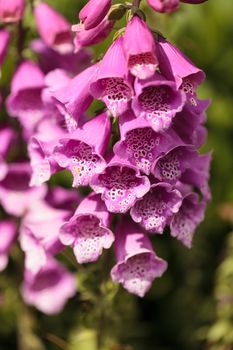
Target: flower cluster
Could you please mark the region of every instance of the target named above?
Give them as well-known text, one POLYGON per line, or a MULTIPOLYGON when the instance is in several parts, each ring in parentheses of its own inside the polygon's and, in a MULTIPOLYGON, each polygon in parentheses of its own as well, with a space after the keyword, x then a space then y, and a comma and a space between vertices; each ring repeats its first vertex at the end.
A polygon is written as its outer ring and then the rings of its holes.
MULTIPOLYGON (((0 269, 6 268, 10 249, 17 238, 25 256, 24 282, 21 289, 24 301, 49 314, 59 312, 67 300, 76 293, 75 276, 65 269, 54 257, 67 246, 71 247, 78 264, 94 262, 100 257, 104 250, 114 246, 116 262, 111 271, 112 282, 122 284, 128 291, 141 297, 149 290, 154 279, 161 276, 167 268, 167 262, 158 256, 154 250, 151 241, 152 235, 163 234, 165 228, 170 228, 170 233, 189 248, 196 228, 203 219, 206 205, 210 198, 208 183, 211 154, 200 154, 198 150, 205 142, 207 132, 204 126, 209 101, 197 98, 197 88, 205 79, 205 73, 198 68, 175 46, 160 35, 154 35, 135 7, 124 31, 119 33, 101 60, 91 65, 90 52, 82 48, 100 42, 112 31, 114 22, 110 0, 90 0, 79 14, 80 23, 71 27, 76 34, 73 42, 70 24, 58 13, 44 2, 35 5, 34 12, 36 24, 40 38, 33 41, 29 47, 38 55, 37 63, 23 58, 12 77, 10 93, 6 99, 5 104, 8 114, 19 121, 22 132, 17 134, 10 126, 10 121, 0 129, 0 202, 6 217, 0 224, 0 269), (55 173, 64 170, 72 175, 72 190, 46 184, 55 173), (21 139, 26 143, 29 161, 19 151, 14 162, 7 161, 10 151, 21 139), (87 112, 94 99, 102 101, 105 105, 102 111, 94 116, 87 112), (88 191, 86 197, 81 195, 84 186, 88 191)), ((24 1, 9 1, 14 5, 4 8, 5 2, 0 0, 0 19, 15 21, 23 14, 24 1)), ((170 11, 178 6, 179 1, 147 1, 156 11, 170 11)), ((10 36, 7 30, 0 29, 0 65, 5 58, 10 36)), ((198 4, 203 1, 181 1, 198 4)))

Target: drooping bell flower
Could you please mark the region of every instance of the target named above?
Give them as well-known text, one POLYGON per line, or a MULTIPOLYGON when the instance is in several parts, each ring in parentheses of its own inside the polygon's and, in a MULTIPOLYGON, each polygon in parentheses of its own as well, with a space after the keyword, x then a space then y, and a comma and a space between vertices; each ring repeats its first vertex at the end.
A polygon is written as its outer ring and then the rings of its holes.
POLYGON ((63 247, 59 239, 59 229, 70 216, 70 212, 66 210, 56 209, 49 206, 44 202, 42 202, 31 203, 31 206, 27 213, 23 218, 20 229, 20 242, 22 250, 25 252, 25 265, 26 269, 34 273, 38 273, 41 268, 46 265, 49 257, 59 252, 63 247))
POLYGON ((13 77, 11 84, 11 92, 7 99, 6 103, 8 112, 10 116, 19 118, 19 119, 26 131, 26 134, 30 136, 36 125, 40 121, 43 116, 44 112, 44 106, 41 97, 42 90, 44 86, 44 74, 36 64, 31 61, 26 60, 18 67, 13 77))
POLYGON ((212 155, 211 151, 210 153, 203 154, 196 158, 194 162, 193 163, 191 168, 187 168, 182 174, 179 180, 183 183, 191 186, 201 193, 201 194, 206 202, 207 201, 211 199, 211 195, 208 183, 210 174, 210 166, 212 155))
POLYGON ((204 100, 198 99, 196 91, 197 86, 195 82, 193 77, 189 77, 191 78, 185 78, 183 79, 183 83, 181 84, 180 89, 185 93, 186 97, 186 108, 192 113, 194 113, 200 115, 204 113, 207 109, 211 102, 211 100, 210 99, 206 99, 204 100))
POLYGON ((72 213, 77 206, 77 205, 80 201, 80 196, 76 190, 64 188, 56 185, 50 188, 49 189, 45 197, 45 202, 50 206, 56 209, 59 209, 68 210, 72 213))
POLYGON ((115 236, 115 250, 117 262, 111 271, 111 275, 113 282, 122 284, 125 289, 129 292, 135 294, 140 297, 143 297, 149 290, 155 278, 161 277, 167 268, 167 262, 157 256, 152 247, 152 245, 148 237, 144 234, 142 229, 136 224, 125 217, 117 226, 115 236))
POLYGON ((45 265, 37 274, 33 274, 31 271, 25 270, 24 276, 24 280, 22 286, 21 291, 23 298, 26 303, 35 307, 40 311, 46 314, 50 315, 57 314, 62 311, 68 299, 74 296, 77 290, 75 279, 74 275, 66 270, 63 266, 54 259, 50 258, 45 265))
POLYGON ((31 169, 29 163, 14 163, 8 164, 8 171, 4 179, 0 183, 0 203, 8 214, 18 217, 23 216, 30 207, 34 201, 40 200, 46 195, 47 189, 45 185, 38 188, 29 187, 30 178, 31 174, 31 169))
POLYGON ((92 193, 84 199, 80 204, 72 217, 68 222, 64 224, 60 230, 60 240, 64 245, 73 247, 74 253, 78 263, 86 263, 96 261, 102 253, 103 249, 107 249, 110 248, 114 240, 114 236, 112 232, 109 228, 111 217, 104 203, 98 194, 92 193))
POLYGON ((74 40, 74 44, 76 51, 80 50, 80 48, 97 44, 106 39, 114 27, 115 21, 111 20, 109 20, 106 16, 97 26, 91 29, 87 30, 85 30, 83 25, 81 24, 77 24, 72 26, 72 31, 76 33, 74 40))
POLYGON ((114 146, 114 153, 120 157, 128 160, 131 164, 135 166, 141 171, 147 175, 149 175, 153 164, 156 158, 174 147, 174 146, 183 144, 182 140, 171 128, 165 133, 157 133, 149 126, 147 121, 143 118, 136 118, 132 111, 128 111, 119 117, 119 123, 121 138, 114 146))
POLYGON ((123 41, 124 45, 124 50, 129 70, 135 76, 142 79, 150 78, 155 72, 158 66, 158 62, 157 58, 156 53, 155 41, 151 32, 146 24, 142 19, 135 15, 128 23, 125 32, 123 41))
POLYGON ((112 44, 104 56, 100 63, 98 72, 96 77, 90 86, 91 92, 94 97, 103 101, 112 114, 114 116, 118 116, 124 112, 128 109, 128 105, 132 97, 133 93, 130 83, 128 72, 127 63, 124 55, 123 48, 123 40, 122 35, 112 44))
POLYGON ((95 75, 99 65, 95 64, 88 68, 79 74, 74 78, 66 85, 63 88, 59 89, 53 93, 54 98, 55 98, 65 111, 78 121, 80 118, 90 105, 94 99, 90 93, 90 85, 95 75))
POLYGON ((38 60, 39 58, 39 63, 40 67, 43 71, 43 72, 47 73, 52 70, 57 69, 62 69, 68 72, 76 75, 88 67, 91 63, 91 52, 85 49, 81 49, 76 52, 60 53, 48 46, 40 39, 34 39, 30 44, 30 48, 39 55, 38 60))
POLYGON ((63 16, 47 4, 43 2, 39 2, 39 3, 35 5, 34 13, 38 32, 39 32, 40 36, 46 45, 62 53, 71 52, 73 48, 71 31, 70 29, 71 25, 63 16))
POLYGON ((155 233, 162 234, 164 230, 165 226, 170 224, 170 221, 173 215, 177 213, 182 203, 182 196, 180 192, 171 185, 167 183, 158 183, 151 186, 151 190, 141 199, 138 200, 130 212, 132 217, 134 221, 138 223, 146 230, 151 233, 155 233))
POLYGON ((145 176, 141 176, 139 170, 134 166, 127 161, 123 159, 116 156, 113 156, 106 166, 102 173, 94 176, 91 182, 91 186, 96 193, 100 193, 103 195, 101 197, 104 201, 108 210, 114 213, 126 213, 134 204, 138 198, 142 198, 150 189, 150 184, 149 179, 145 176))
POLYGON ((204 215, 206 207, 206 202, 202 200, 201 203, 198 199, 198 195, 195 193, 189 193, 184 196, 180 209, 177 214, 175 214, 171 221, 170 227, 171 231, 171 236, 175 237, 183 243, 186 247, 191 248, 191 246, 194 234, 197 227, 201 222, 204 218, 204 215))
POLYGON ((134 112, 137 117, 144 117, 148 121, 148 125, 151 126, 154 131, 158 132, 162 132, 169 128, 173 119, 177 113, 181 111, 184 105, 185 101, 185 94, 181 91, 177 89, 175 82, 170 81, 165 79, 160 73, 155 73, 151 78, 143 80, 136 79, 135 84, 135 96, 132 102, 132 108, 134 112))
MULTIPOLYGON (((69 132, 73 131, 77 128, 78 124, 76 120, 72 115, 67 112, 65 106, 59 102, 54 98, 54 94, 58 91, 63 91, 65 86, 66 88, 71 82, 71 77, 68 72, 62 69, 56 69, 49 72, 45 77, 45 87, 42 92, 42 99, 45 109, 45 119, 51 120, 56 123, 60 127, 69 132)), ((82 121, 85 115, 80 115, 78 119, 79 119, 79 125, 82 121)))
POLYGON ((21 20, 22 19, 25 7, 25 0, 0 0, 0 22, 8 23, 17 22, 21 20))
POLYGON ((85 29, 86 30, 92 29, 93 28, 97 26, 104 18, 107 14, 111 6, 111 0, 89 0, 85 6, 83 7, 79 13, 79 18, 85 29))
POLYGON ((179 0, 147 0, 148 3, 155 11, 163 13, 169 13, 173 12, 177 10, 179 6, 179 0))
POLYGON ((84 186, 88 185, 91 181, 94 174, 99 173, 104 169, 106 163, 103 157, 106 151, 111 135, 111 124, 107 113, 103 113, 88 122, 81 128, 76 129, 74 132, 59 140, 59 145, 55 148, 53 157, 61 167, 69 169, 73 176, 73 187, 84 186))
POLYGON ((183 84, 190 85, 189 89, 191 88, 195 90, 197 86, 201 84, 205 78, 205 73, 191 62, 177 47, 160 36, 157 42, 157 56, 159 61, 159 65, 161 73, 169 80, 174 80, 179 88, 183 84))
POLYGON ((44 183, 50 179, 51 175, 58 171, 60 168, 53 158, 53 153, 54 149, 58 142, 59 138, 66 134, 65 133, 64 129, 63 129, 53 121, 48 119, 44 119, 39 125, 37 132, 30 138, 28 145, 28 151, 32 172, 30 183, 30 186, 39 186, 44 183))
POLYGON ((0 141, 1 139, 0 146, 0 182, 6 176, 8 169, 8 167, 6 159, 8 153, 16 136, 14 130, 7 126, 2 126, 4 127, 0 128, 0 141))
POLYGON ((162 182, 162 181, 174 184, 182 178, 182 174, 188 169, 196 168, 197 164, 199 163, 202 156, 198 154, 198 153, 194 147, 189 145, 183 146, 178 146, 174 148, 165 154, 160 156, 156 160, 153 165, 152 172, 155 178, 162 182))
POLYGON ((5 29, 1 29, 0 32, 0 69, 4 62, 7 52, 8 47, 10 40, 10 33, 9 31, 5 29))
POLYGON ((206 128, 203 125, 206 119, 205 113, 199 114, 193 113, 190 109, 185 106, 181 112, 177 113, 174 119, 171 127, 174 132, 178 134, 185 144, 191 144, 198 148, 204 144, 207 134, 206 128))
POLYGON ((16 224, 11 220, 1 220, 0 225, 0 271, 3 271, 6 267, 8 263, 10 249, 15 241, 17 235, 17 231, 16 224))

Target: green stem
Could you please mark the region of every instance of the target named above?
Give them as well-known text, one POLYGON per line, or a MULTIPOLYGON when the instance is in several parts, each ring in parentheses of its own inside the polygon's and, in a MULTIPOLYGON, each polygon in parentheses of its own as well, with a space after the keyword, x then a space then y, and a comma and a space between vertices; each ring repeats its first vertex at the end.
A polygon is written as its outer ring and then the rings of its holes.
POLYGON ((140 4, 141 0, 133 0, 132 6, 133 5, 135 7, 139 8, 140 6, 140 4))

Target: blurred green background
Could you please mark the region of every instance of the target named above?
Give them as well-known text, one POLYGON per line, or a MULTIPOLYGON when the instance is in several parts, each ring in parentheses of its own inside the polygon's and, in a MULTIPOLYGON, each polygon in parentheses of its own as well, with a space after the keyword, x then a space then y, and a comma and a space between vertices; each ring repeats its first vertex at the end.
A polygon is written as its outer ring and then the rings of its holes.
MULTIPOLYGON (((73 350, 97 350, 97 343, 103 341, 105 350, 233 350, 233 168, 233 20, 233 0, 209 0, 204 4, 197 6, 183 4, 179 12, 169 15, 151 15, 152 11, 146 13, 152 27, 161 31, 168 40, 173 41, 200 67, 206 72, 207 80, 199 91, 201 98, 211 97, 213 101, 209 109, 207 126, 209 131, 208 141, 205 150, 214 150, 211 174, 211 186, 214 200, 209 204, 205 222, 201 225, 196 234, 192 249, 188 250, 168 235, 153 238, 158 254, 168 261, 169 267, 165 275, 155 282, 151 290, 144 299, 140 300, 121 289, 112 285, 108 278, 109 271, 102 271, 104 257, 96 264, 78 270, 78 280, 80 293, 70 302, 59 316, 48 317, 22 304, 18 291, 21 277, 16 276, 15 264, 12 260, 8 268, 0 277, 0 320, 0 350, 54 350, 58 349, 73 350)), ((78 0, 51 0, 46 1, 66 16, 73 23, 77 22, 77 14, 84 1, 78 0)), ((6 82, 11 73, 14 57, 9 57, 3 76, 6 82)), ((110 39, 94 49, 97 55, 109 45, 110 39)), ((25 21, 33 26, 33 19, 29 10, 25 21)), ((13 260, 18 253, 13 251, 13 260)))

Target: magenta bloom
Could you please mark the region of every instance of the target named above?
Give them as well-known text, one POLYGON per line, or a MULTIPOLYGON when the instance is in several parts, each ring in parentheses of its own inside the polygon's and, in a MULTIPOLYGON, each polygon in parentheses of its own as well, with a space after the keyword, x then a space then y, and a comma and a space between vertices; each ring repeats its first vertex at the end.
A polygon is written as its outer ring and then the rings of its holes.
POLYGON ((182 203, 182 196, 180 192, 167 183, 158 183, 151 186, 150 192, 145 195, 142 199, 139 199, 131 210, 131 215, 134 221, 138 223, 150 233, 155 233, 162 234, 166 225, 168 225, 173 215, 178 212, 180 207, 182 203))
POLYGON ((11 85, 11 93, 8 97, 6 102, 7 106, 8 113, 13 117, 18 117, 23 126, 30 134, 36 125, 43 116, 44 111, 43 108, 44 108, 43 103, 41 97, 42 90, 44 86, 44 75, 38 66, 34 63, 30 61, 24 61, 17 69, 12 80, 11 85))
POLYGON ((0 68, 4 62, 7 52, 8 47, 10 40, 10 32, 8 30, 2 29, 0 31, 0 68))
POLYGON ((182 174, 180 178, 180 181, 185 184, 192 186, 202 194, 203 198, 207 201, 211 199, 211 195, 210 190, 208 184, 210 172, 210 164, 212 156, 211 152, 210 152, 206 154, 200 155, 193 161, 192 166, 191 168, 187 168, 182 174))
POLYGON ((136 79, 135 84, 135 91, 136 95, 133 100, 132 104, 132 108, 134 112, 137 117, 144 117, 148 121, 148 125, 152 127, 154 131, 159 132, 165 131, 170 125, 176 113, 181 111, 184 105, 185 101, 185 97, 184 93, 176 88, 176 84, 174 82, 166 80, 161 74, 155 73, 153 77, 145 80, 136 79))
POLYGON ((126 290, 142 298, 149 290, 154 279, 161 276, 165 271, 167 267, 167 262, 157 256, 153 250, 150 240, 143 232, 139 226, 128 219, 124 218, 118 225, 116 229, 115 252, 116 252, 117 264, 111 269, 111 276, 114 283, 121 283, 126 290))
POLYGON ((191 146, 177 146, 168 152, 164 155, 160 156, 155 162, 153 166, 152 172, 155 177, 160 181, 168 182, 169 183, 174 184, 181 178, 183 173, 188 169, 194 169, 199 162, 200 156, 196 150, 191 146))
POLYGON ((120 157, 128 160, 133 165, 137 167, 141 171, 147 175, 151 173, 151 168, 156 158, 160 155, 171 149, 178 144, 183 144, 183 142, 175 132, 170 128, 166 133, 157 133, 149 126, 147 121, 143 118, 136 118, 131 111, 127 111, 126 113, 120 116, 119 121, 121 140, 114 145, 114 153, 120 157))
POLYGON ((156 69, 158 66, 158 62, 157 58, 156 53, 155 41, 151 32, 145 22, 137 16, 135 16, 128 22, 124 36, 124 50, 129 70, 135 76, 141 79, 149 78, 154 74, 156 69))
POLYGON ((49 47, 40 39, 34 39, 30 44, 30 48, 39 55, 39 63, 42 70, 46 73, 50 71, 58 68, 63 69, 74 74, 78 74, 86 68, 91 64, 91 54, 88 50, 82 49, 78 50, 76 53, 72 52, 65 53, 61 53, 49 47))
POLYGON ((47 4, 43 2, 39 2, 35 7, 34 13, 37 27, 37 29, 42 39, 46 44, 48 46, 62 53, 71 52, 73 48, 72 41, 72 37, 70 27, 70 23, 59 13, 47 4))
POLYGON ((8 170, 7 174, 4 179, 0 183, 0 202, 4 209, 7 213, 14 216, 19 217, 23 216, 30 207, 34 201, 37 201, 45 196, 47 190, 45 186, 41 186, 40 188, 30 188, 29 185, 31 173, 30 166, 28 163, 12 163, 8 165, 8 170))
POLYGON ((192 240, 197 227, 201 222, 204 218, 204 215, 206 207, 206 202, 204 201, 199 202, 197 193, 188 193, 184 198, 181 206, 177 214, 175 214, 172 220, 170 225, 171 231, 171 235, 179 240, 186 246, 191 249, 192 240))
POLYGON ((172 44, 161 37, 159 37, 159 41, 157 43, 157 56, 159 61, 159 65, 161 73, 169 80, 174 80, 179 88, 182 84, 186 85, 186 89, 194 89, 204 81, 205 77, 205 73, 194 65, 179 49, 172 44))
POLYGON ((83 47, 94 45, 99 43, 104 40, 105 40, 112 30, 115 23, 115 21, 109 20, 106 16, 97 26, 91 29, 87 30, 85 30, 83 24, 79 24, 75 25, 72 26, 72 31, 76 33, 75 40, 74 38, 74 43, 76 51, 83 47))
POLYGON ((130 99, 131 100, 133 93, 130 83, 128 73, 127 63, 124 55, 123 48, 123 38, 119 37, 110 47, 101 62, 95 79, 90 86, 91 92, 94 97, 103 101, 111 112, 113 116, 118 116, 127 110, 130 99))
POLYGON ((20 21, 23 15, 25 6, 25 1, 23 0, 0 0, 0 22, 10 23, 12 22, 16 22, 20 21))
POLYGON ((169 13, 174 11, 178 9, 179 5, 179 0, 147 0, 148 3, 155 11, 165 13, 163 12, 169 13))
POLYGON ((111 217, 99 195, 92 193, 81 202, 73 216, 68 222, 64 224, 60 230, 60 240, 65 245, 73 247, 75 256, 79 264, 96 261, 102 253, 103 249, 107 249, 110 248, 114 240, 114 236, 108 227, 109 227, 111 217))
POLYGON ((48 205, 52 207, 57 209, 68 210, 73 212, 77 205, 80 201, 80 197, 77 191, 72 189, 66 189, 62 187, 58 186, 50 187, 45 197, 45 200, 48 205))
POLYGON ((88 30, 93 28, 97 26, 104 18, 107 14, 111 6, 111 0, 100 0, 102 1, 96 0, 89 0, 85 6, 82 9, 79 14, 79 18, 82 23, 84 26, 85 30, 88 30))
POLYGON ((53 154, 54 149, 57 144, 59 139, 65 134, 64 130, 60 128, 57 124, 47 119, 46 119, 41 122, 39 126, 39 130, 33 135, 29 141, 28 146, 28 153, 30 158, 30 162, 32 170, 32 174, 30 182, 30 186, 39 186, 49 180, 52 174, 56 172, 60 169, 56 162, 54 161, 53 154))
POLYGON ((36 274, 34 274, 30 271, 25 270, 24 279, 21 291, 23 298, 26 303, 35 307, 42 312, 49 315, 57 314, 62 311, 63 308, 68 299, 74 296, 77 290, 75 279, 75 276, 69 272, 60 264, 56 261, 51 258, 47 261, 45 266, 36 274))
POLYGON ((79 128, 72 133, 59 140, 60 144, 54 149, 54 158, 61 167, 69 169, 72 173, 73 177, 73 187, 84 186, 88 185, 91 181, 94 174, 99 173, 105 168, 105 161, 103 157, 106 151, 110 139, 111 131, 111 124, 107 113, 103 113, 86 123, 82 128, 79 128))
POLYGON ((204 144, 207 134, 207 133, 206 129, 202 125, 205 121, 206 117, 205 113, 199 114, 201 115, 191 112, 191 110, 185 106, 183 110, 179 113, 176 116, 173 120, 172 127, 172 128, 176 134, 177 133, 181 139, 182 139, 185 144, 192 144, 197 148, 198 148, 204 144))
POLYGON ((0 225, 0 271, 3 271, 6 267, 8 263, 8 258, 10 250, 12 246, 15 241, 17 234, 17 230, 16 225, 13 221, 9 220, 1 220, 0 225))
POLYGON ((66 219, 70 216, 70 211, 55 209, 47 205, 43 202, 36 202, 31 204, 31 206, 27 213, 24 217, 20 229, 20 241, 22 250, 25 252, 25 265, 26 269, 36 273, 47 263, 48 257, 53 255, 60 251, 63 247, 58 237, 60 228, 64 223, 66 219))
POLYGON ((69 114, 74 118, 78 120, 81 116, 87 109, 92 102, 93 98, 90 93, 89 88, 90 90, 90 85, 97 71, 98 65, 93 65, 82 72, 72 79, 68 84, 54 92, 53 95, 63 108, 65 112, 69 114))
POLYGON ((93 177, 91 184, 96 193, 102 193, 101 199, 104 200, 108 210, 114 213, 126 213, 134 204, 138 198, 142 198, 150 189, 150 184, 149 179, 145 176, 141 176, 139 171, 136 167, 132 165, 127 161, 116 156, 114 156, 107 165, 105 169, 102 173, 97 175, 93 177))
POLYGON ((5 177, 8 171, 8 166, 6 162, 6 158, 12 144, 16 136, 14 130, 7 126, 0 129, 0 141, 1 139, 0 146, 0 182, 5 177))

